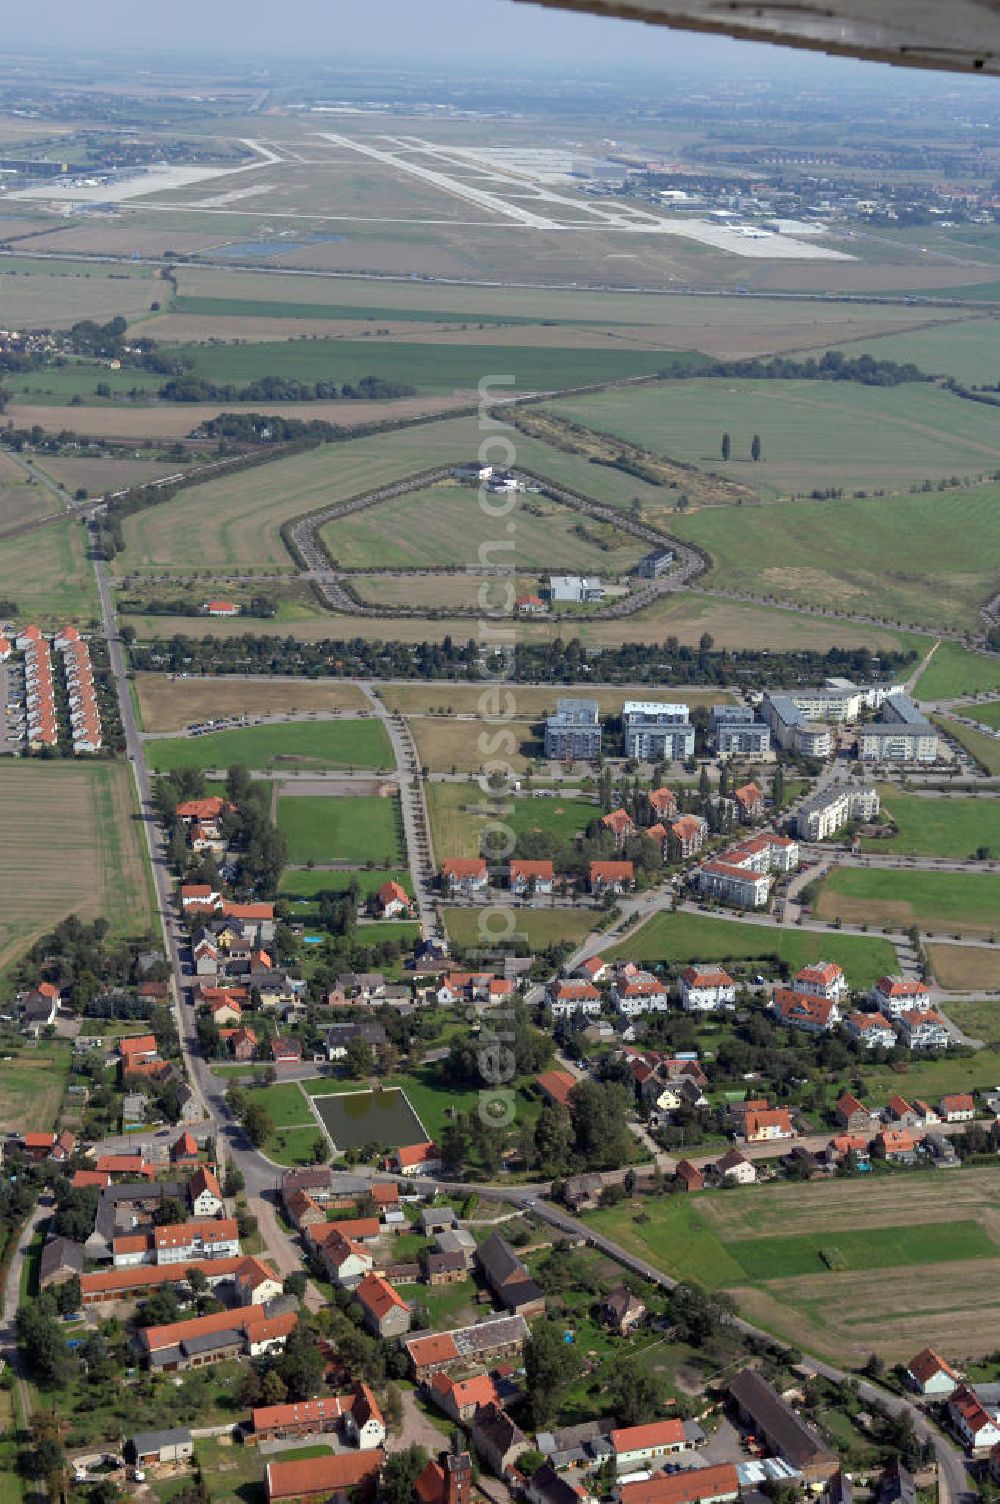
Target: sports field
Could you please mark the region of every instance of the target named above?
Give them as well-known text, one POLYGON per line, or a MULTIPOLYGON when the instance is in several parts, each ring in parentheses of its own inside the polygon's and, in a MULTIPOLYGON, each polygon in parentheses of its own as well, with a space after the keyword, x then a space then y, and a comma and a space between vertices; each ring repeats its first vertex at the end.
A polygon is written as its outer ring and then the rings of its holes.
POLYGON ((147 759, 153 771, 170 771, 177 768, 223 769, 238 763, 259 770, 313 771, 325 768, 388 768, 394 765, 392 750, 381 721, 354 720, 260 725, 190 737, 150 739, 145 744, 147 759))
POLYGON ((867 838, 862 841, 863 849, 871 851, 962 858, 974 857, 979 848, 987 847, 1000 858, 1000 800, 989 797, 972 797, 905 794, 890 784, 879 788, 882 801, 881 822, 891 820, 898 832, 889 839, 867 838))
POLYGON ((952 698, 996 690, 1000 690, 1000 656, 972 652, 955 642, 941 641, 915 686, 915 697, 923 702, 952 698))
POLYGON ((97 620, 99 608, 92 567, 86 557, 87 532, 80 523, 68 519, 52 523, 34 532, 4 541, 0 551, 0 597, 16 602, 20 619, 37 622, 41 626, 55 626, 70 622, 85 626, 97 620))
POLYGON ((143 730, 160 733, 183 730, 187 725, 232 716, 251 716, 361 710, 369 703, 358 687, 348 681, 267 678, 258 676, 240 680, 216 678, 177 678, 168 674, 139 672, 134 679, 143 730))
POLYGON ((433 845, 439 863, 447 857, 480 855, 480 834, 498 820, 516 836, 536 831, 550 833, 563 840, 570 840, 601 814, 596 802, 556 797, 518 796, 499 804, 485 800, 477 782, 465 783, 431 783, 426 790, 433 845))
POLYGON ((842 966, 853 988, 869 988, 882 976, 897 969, 896 951, 885 938, 849 936, 712 918, 702 914, 661 912, 654 916, 629 938, 607 952, 607 956, 678 965, 693 963, 754 961, 764 965, 776 959, 794 970, 823 958, 842 966))
POLYGON ((705 466, 775 497, 832 487, 894 490, 928 479, 994 472, 1000 457, 995 408, 963 401, 929 384, 911 383, 895 387, 869 387, 849 382, 747 381, 714 378, 652 385, 639 389, 609 391, 554 402, 553 410, 586 425, 699 466, 705 466), (749 450, 754 433, 762 438, 762 460, 753 464, 749 450), (731 460, 721 460, 722 433, 731 434, 731 460))
POLYGON ((563 942, 579 944, 595 926, 597 916, 575 909, 519 909, 514 911, 515 927, 508 938, 505 926, 494 920, 485 932, 480 929, 480 917, 496 911, 446 907, 443 911, 446 931, 453 945, 464 948, 493 949, 497 939, 524 940, 532 951, 563 942))
POLYGON ((144 935, 151 923, 147 870, 138 827, 129 770, 124 764, 97 763, 86 766, 55 762, 5 763, 0 764, 0 849, 4 854, 6 871, 0 908, 0 971, 33 940, 71 912, 85 919, 107 917, 116 935, 144 935))
MULTIPOLYGON (((477 490, 450 482, 399 496, 367 510, 333 522, 322 530, 322 540, 340 565, 349 569, 442 567, 474 565, 533 570, 547 569, 616 576, 627 573, 647 549, 640 541, 608 525, 596 522, 542 496, 524 497, 512 510, 516 534, 508 534, 507 525, 482 509, 477 490)), ((474 604, 474 594, 468 595, 466 605, 474 604)))
POLYGON ((586 1215, 589 1223, 670 1274, 731 1292, 743 1315, 804 1348, 849 1367, 859 1365, 873 1349, 889 1362, 908 1359, 925 1342, 968 1356, 992 1350, 992 1329, 1000 1313, 997 1277, 1000 1272, 1000 1172, 992 1167, 962 1172, 945 1186, 940 1173, 876 1174, 867 1179, 749 1187, 718 1196, 650 1198, 586 1215), (633 1220, 640 1209, 646 1220, 633 1220))
POLYGON ((678 520, 676 534, 707 549, 716 564, 706 583, 842 610, 921 625, 965 628, 979 625, 979 607, 997 588, 995 561, 1000 544, 1000 486, 989 484, 972 488, 861 500, 791 501, 778 506, 705 510, 678 520), (907 538, 906 550, 900 550, 899 539, 907 538))
POLYGON ((884 871, 873 869, 838 867, 823 881, 814 912, 824 919, 881 926, 890 925, 905 929, 913 925, 932 934, 988 935, 1000 931, 1000 874, 939 872, 899 869, 884 871))
POLYGON ((294 863, 345 861, 362 865, 369 860, 382 869, 395 867, 403 861, 400 818, 397 798, 363 797, 319 797, 283 796, 278 799, 277 824, 288 840, 289 860, 294 863))

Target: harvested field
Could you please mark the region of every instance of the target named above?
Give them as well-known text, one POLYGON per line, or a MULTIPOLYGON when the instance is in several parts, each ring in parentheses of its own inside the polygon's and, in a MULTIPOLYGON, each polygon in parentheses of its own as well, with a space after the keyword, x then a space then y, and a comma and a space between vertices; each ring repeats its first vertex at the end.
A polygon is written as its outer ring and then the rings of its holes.
MULTIPOLYGON (((1000 991, 1000 949, 986 947, 956 946, 935 943, 927 946, 928 956, 934 976, 939 986, 946 991, 971 992, 1000 991)), ((950 1017, 953 1013, 952 1005, 945 1005, 950 1017)))
POLYGON ((13 476, 8 483, 6 468, 0 466, 0 534, 17 528, 24 523, 57 513, 60 509, 58 500, 49 492, 38 486, 30 486, 24 483, 23 474, 20 484, 13 476))
POLYGON ((834 868, 823 882, 815 909, 817 916, 829 920, 841 919, 846 923, 907 928, 915 924, 927 934, 987 935, 1000 931, 1000 873, 963 873, 910 870, 883 870, 843 867, 834 868))
POLYGON ((0 275, 0 300, 8 328, 66 327, 83 318, 101 320, 120 315, 134 317, 147 309, 150 300, 156 296, 156 284, 149 268, 88 266, 68 261, 40 261, 13 257, 4 257, 0 275))
POLYGON ((232 716, 250 716, 360 710, 366 707, 367 701, 359 688, 350 682, 252 678, 246 680, 189 678, 181 680, 167 674, 137 673, 134 679, 143 729, 150 732, 169 732, 183 730, 187 725, 232 716))
POLYGON ((41 468, 65 489, 74 494, 78 488, 85 488, 90 496, 98 496, 121 488, 144 484, 164 476, 177 473, 179 467, 177 461, 147 461, 101 457, 85 458, 50 457, 46 455, 41 462, 41 468))
POLYGON ((10 873, 17 871, 17 881, 6 880, 0 918, 0 972, 33 940, 71 912, 85 919, 106 916, 116 934, 144 935, 151 920, 145 859, 141 846, 129 770, 124 764, 100 763, 88 766, 43 762, 20 764, 0 764, 0 844, 10 873))
POLYGON ((19 615, 43 626, 63 624, 68 621, 81 625, 97 623, 99 607, 92 568, 86 556, 87 533, 81 523, 67 518, 28 534, 5 541, 0 551, 0 597, 14 601, 19 615))
MULTIPOLYGON (((907 1358, 925 1341, 942 1341, 957 1357, 986 1353, 992 1344, 992 1321, 983 1318, 982 1292, 993 1288, 1000 1269, 1000 1172, 992 1168, 965 1171, 945 1182, 940 1173, 875 1173, 869 1179, 750 1187, 722 1196, 641 1201, 631 1206, 648 1214, 644 1225, 633 1222, 626 1207, 590 1214, 587 1220, 673 1275, 730 1290, 743 1314, 807 1349, 849 1366, 860 1364, 873 1348, 889 1362, 907 1358), (848 1267, 834 1272, 815 1257, 820 1246, 841 1255, 848 1267), (913 1281, 919 1276, 920 1300, 912 1301, 913 1281), (872 1277, 873 1271, 893 1268, 893 1277, 872 1277)), ((987 1307, 1000 1315, 1000 1300, 987 1297, 987 1307)))

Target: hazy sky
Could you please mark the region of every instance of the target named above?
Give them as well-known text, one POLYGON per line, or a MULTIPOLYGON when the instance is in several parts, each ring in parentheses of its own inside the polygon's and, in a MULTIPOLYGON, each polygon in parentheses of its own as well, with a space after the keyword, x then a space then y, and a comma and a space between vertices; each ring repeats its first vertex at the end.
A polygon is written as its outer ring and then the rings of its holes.
POLYGON ((159 49, 176 57, 188 44, 196 56, 223 50, 231 55, 301 54, 314 62, 326 56, 331 64, 381 61, 444 66, 467 60, 484 67, 508 59, 600 68, 684 66, 712 62, 721 68, 738 66, 748 58, 768 70, 812 66, 801 53, 675 32, 638 23, 581 15, 508 0, 280 0, 171 0, 168 5, 132 0, 34 0, 5 8, 3 46, 8 47, 77 46, 85 57, 99 50, 159 49))

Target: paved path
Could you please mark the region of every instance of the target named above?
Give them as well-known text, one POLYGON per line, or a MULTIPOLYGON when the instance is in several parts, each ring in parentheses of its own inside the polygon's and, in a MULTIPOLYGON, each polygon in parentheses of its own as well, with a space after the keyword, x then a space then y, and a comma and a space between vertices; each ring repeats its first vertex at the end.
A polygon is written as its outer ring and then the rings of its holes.
MULTIPOLYGON (((300 1252, 280 1224, 273 1204, 259 1195, 248 1198, 248 1208, 257 1221, 267 1254, 279 1274, 283 1276, 302 1272, 303 1262, 300 1252)), ((314 1283, 309 1281, 306 1288, 304 1302, 308 1310, 315 1312, 325 1308, 327 1302, 314 1283)))
POLYGON ((3 1290, 2 1324, 0 1328, 0 1345, 15 1374, 21 1408, 25 1421, 29 1420, 31 1412, 29 1393, 17 1344, 16 1318, 20 1303, 21 1281, 27 1251, 38 1228, 51 1217, 54 1206, 53 1196, 44 1193, 23 1225, 8 1271, 3 1290))
POLYGON ((437 916, 433 886, 436 871, 430 824, 418 752, 407 721, 397 712, 390 711, 384 704, 371 681, 357 681, 388 734, 395 758, 405 841, 411 879, 422 935, 428 939, 437 929, 437 916))

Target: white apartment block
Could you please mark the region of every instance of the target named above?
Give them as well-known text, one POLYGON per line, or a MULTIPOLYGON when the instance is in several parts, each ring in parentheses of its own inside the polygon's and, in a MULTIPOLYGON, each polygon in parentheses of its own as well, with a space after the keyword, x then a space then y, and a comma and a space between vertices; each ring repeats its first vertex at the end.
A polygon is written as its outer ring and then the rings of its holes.
POLYGON ((832 787, 809 800, 799 811, 796 822, 796 830, 800 840, 819 841, 830 837, 850 821, 855 820, 867 823, 877 818, 880 811, 880 798, 876 789, 870 785, 851 783, 832 787))
POLYGON ((694 754, 695 731, 689 720, 688 705, 665 702, 625 701, 622 714, 625 734, 625 756, 648 762, 689 758, 694 754))

